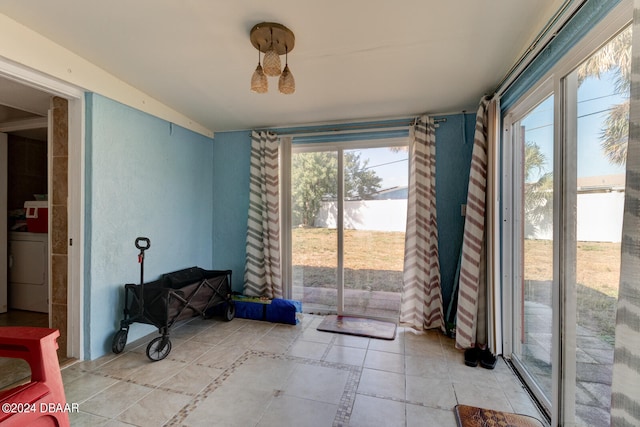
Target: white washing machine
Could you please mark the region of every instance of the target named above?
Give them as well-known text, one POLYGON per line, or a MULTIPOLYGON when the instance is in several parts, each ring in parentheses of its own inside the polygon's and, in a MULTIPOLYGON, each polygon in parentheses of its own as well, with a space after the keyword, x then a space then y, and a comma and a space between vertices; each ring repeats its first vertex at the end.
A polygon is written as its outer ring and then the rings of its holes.
POLYGON ((48 313, 49 290, 48 269, 48 233, 11 232, 9 236, 9 278, 8 291, 10 308, 24 310, 48 313))

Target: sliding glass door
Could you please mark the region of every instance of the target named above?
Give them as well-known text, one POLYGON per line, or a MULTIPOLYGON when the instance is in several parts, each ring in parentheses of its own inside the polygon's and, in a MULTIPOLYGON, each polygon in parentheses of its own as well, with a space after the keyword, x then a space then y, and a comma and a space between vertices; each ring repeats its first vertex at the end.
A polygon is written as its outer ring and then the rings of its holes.
POLYGON ((402 281, 408 188, 408 153, 406 149, 387 147, 344 150, 344 190, 342 211, 343 215, 343 246, 344 262, 343 266, 344 312, 362 316, 398 319, 402 281))
POLYGON ((565 120, 566 126, 567 165, 565 169, 569 213, 566 224, 572 231, 565 253, 567 271, 565 293, 567 308, 564 313, 565 334, 567 341, 564 351, 565 359, 572 365, 564 367, 571 375, 566 377, 567 384, 563 388, 566 409, 565 420, 574 422, 577 426, 608 425, 610 405, 616 306, 620 273, 620 262, 625 182, 626 147, 628 139, 630 82, 631 27, 628 27, 603 46, 563 79, 566 96, 565 120))
POLYGON ((398 320, 403 262, 406 219, 408 172, 408 155, 405 139, 389 141, 293 146, 291 164, 292 255, 292 296, 303 301, 304 310, 309 312, 344 314, 398 320))
POLYGON ((551 406, 552 394, 552 371, 554 327, 554 302, 557 298, 558 285, 554 278, 554 222, 553 201, 554 197, 553 172, 554 159, 553 116, 554 95, 548 95, 512 126, 516 173, 520 181, 515 190, 518 202, 518 224, 514 234, 516 239, 514 267, 518 280, 513 283, 515 324, 513 342, 513 359, 539 400, 547 406, 551 406))
POLYGON ((291 181, 292 185, 291 197, 292 217, 292 295, 294 299, 302 301, 306 312, 329 313, 337 311, 338 234, 336 227, 320 226, 316 221, 322 205, 335 200, 338 192, 338 150, 329 151, 294 151, 292 155, 291 181))
POLYGON ((505 116, 505 137, 508 162, 506 188, 512 198, 503 213, 507 221, 504 264, 512 285, 505 300, 511 310, 511 345, 507 354, 529 387, 556 424, 578 426, 609 425, 616 304, 618 293, 629 115, 631 28, 625 28, 572 66, 568 65, 557 77, 550 78, 505 116))

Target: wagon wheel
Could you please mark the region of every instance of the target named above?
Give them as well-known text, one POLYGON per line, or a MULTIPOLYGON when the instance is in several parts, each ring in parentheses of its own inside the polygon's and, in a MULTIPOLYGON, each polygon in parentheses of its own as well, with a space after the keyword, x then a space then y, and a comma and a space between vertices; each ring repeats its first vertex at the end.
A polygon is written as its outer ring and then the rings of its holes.
POLYGON ((171 343, 168 337, 161 336, 154 339, 148 344, 146 351, 148 358, 153 361, 158 361, 163 359, 167 357, 171 350, 171 343))
POLYGON ((231 321, 235 316, 236 309, 235 307, 235 303, 232 301, 228 301, 226 309, 224 315, 224 320, 227 321, 231 321))
POLYGON ((121 329, 116 332, 113 338, 112 343, 112 353, 119 354, 123 351, 126 344, 128 333, 128 329, 121 329))

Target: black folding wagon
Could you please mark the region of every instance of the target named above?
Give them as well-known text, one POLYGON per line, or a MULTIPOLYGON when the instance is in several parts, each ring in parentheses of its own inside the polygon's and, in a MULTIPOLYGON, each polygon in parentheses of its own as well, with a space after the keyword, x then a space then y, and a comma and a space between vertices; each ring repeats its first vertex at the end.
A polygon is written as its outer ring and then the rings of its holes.
POLYGON ((140 265, 140 284, 125 284, 125 298, 124 317, 120 324, 120 328, 115 334, 112 341, 112 351, 118 355, 124 350, 130 325, 135 322, 154 325, 162 336, 153 339, 147 346, 146 353, 149 359, 156 361, 164 359, 171 352, 171 342, 169 338, 170 329, 175 322, 197 316, 208 317, 214 312, 222 312, 223 319, 229 321, 235 317, 235 306, 232 299, 231 280, 231 270, 207 270, 197 267, 193 267, 164 274, 157 280, 144 284, 144 253, 150 246, 149 238, 140 237, 135 240, 135 245, 140 251, 138 258, 140 265), (214 309, 225 303, 223 311, 214 309))

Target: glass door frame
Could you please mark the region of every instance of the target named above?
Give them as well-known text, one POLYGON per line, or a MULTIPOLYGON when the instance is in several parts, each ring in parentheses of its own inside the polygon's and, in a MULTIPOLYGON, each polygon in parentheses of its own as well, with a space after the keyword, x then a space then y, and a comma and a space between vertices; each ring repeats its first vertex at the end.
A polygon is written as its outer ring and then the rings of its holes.
MULTIPOLYGON (((295 144, 292 137, 283 138, 280 151, 280 173, 282 177, 280 186, 281 202, 281 258, 282 264, 283 290, 285 297, 290 298, 293 292, 292 237, 291 233, 292 215, 291 197, 292 193, 291 168, 292 155, 297 153, 331 151, 338 153, 338 168, 337 175, 338 183, 344 183, 344 151, 358 149, 393 147, 404 147, 409 145, 409 135, 405 137, 387 137, 372 139, 349 140, 333 142, 314 142, 295 144)), ((353 314, 344 311, 344 185, 337 185, 337 192, 337 299, 336 303, 338 315, 346 315, 353 314)), ((409 166, 407 166, 407 175, 408 177, 409 166)))
MULTIPOLYGON (((552 369, 552 396, 546 396, 541 388, 536 383, 516 354, 520 351, 520 338, 523 332, 524 310, 522 303, 524 297, 522 285, 524 277, 522 261, 524 257, 524 221, 523 196, 521 192, 521 185, 524 181, 524 147, 520 147, 521 131, 517 125, 524 117, 550 96, 554 96, 554 111, 559 103, 559 97, 554 89, 553 79, 548 78, 515 107, 506 114, 503 120, 503 166, 502 181, 503 207, 503 245, 503 283, 513 286, 503 286, 502 292, 504 328, 503 349, 505 357, 509 358, 527 386, 547 413, 551 413, 557 402, 554 398, 557 394, 556 386, 559 373, 559 334, 553 334, 551 351, 552 369)), ((553 253, 552 321, 552 330, 557 332, 559 325, 559 304, 560 298, 558 282, 559 272, 556 251, 559 244, 555 243, 553 253)), ((554 196, 553 217, 553 242, 559 242, 557 222, 560 212, 554 196)), ((554 114, 554 176, 556 176, 558 155, 557 121, 554 114)), ((554 194, 558 194, 558 180, 554 178, 554 194)))
POLYGON ((503 287, 503 302, 505 311, 505 346, 505 353, 539 403, 551 418, 566 419, 575 413, 576 343, 576 245, 577 165, 575 161, 577 146, 576 96, 577 82, 572 74, 557 80, 550 78, 545 81, 522 102, 505 116, 503 135, 504 145, 503 194, 510 196, 504 202, 503 216, 506 226, 503 235, 504 253, 513 255, 504 260, 503 267, 504 283, 514 283, 512 287, 503 287), (553 254, 552 325, 551 371, 552 387, 551 396, 546 396, 517 355, 520 350, 519 338, 523 332, 524 315, 522 285, 525 276, 522 269, 524 233, 522 196, 519 192, 519 186, 523 183, 524 165, 523 151, 520 146, 521 134, 518 124, 527 114, 548 97, 554 95, 553 206, 553 254))
POLYGON ((516 321, 522 316, 519 300, 522 296, 518 286, 503 286, 502 300, 503 304, 504 356, 509 359, 540 404, 550 417, 551 425, 575 425, 576 369, 576 323, 577 299, 575 287, 576 279, 576 246, 577 164, 575 157, 577 146, 577 114, 576 109, 577 83, 571 73, 585 60, 630 23, 633 16, 633 6, 631 1, 623 0, 581 40, 548 72, 539 79, 540 83, 526 93, 517 104, 505 113, 503 120, 502 143, 502 271, 503 284, 520 283, 524 275, 519 265, 524 250, 518 245, 522 223, 522 197, 517 195, 516 185, 522 182, 523 162, 522 155, 514 149, 516 140, 514 125, 547 96, 554 93, 554 206, 553 293, 552 392, 549 400, 545 398, 514 353, 518 338, 522 331, 516 321))

